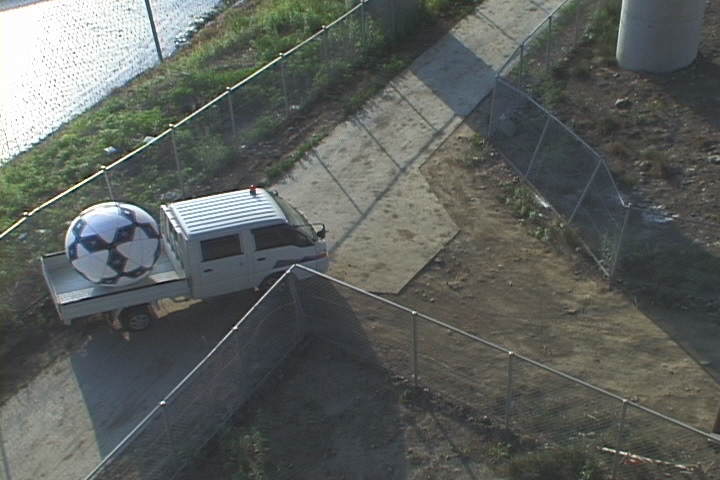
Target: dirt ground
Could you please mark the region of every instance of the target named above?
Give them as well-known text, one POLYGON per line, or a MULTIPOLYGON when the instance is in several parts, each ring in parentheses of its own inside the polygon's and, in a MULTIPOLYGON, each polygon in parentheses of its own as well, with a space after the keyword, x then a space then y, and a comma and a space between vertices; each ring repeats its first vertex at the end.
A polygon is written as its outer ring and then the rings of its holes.
MULTIPOLYGON (((704 430, 710 429, 719 405, 720 389, 712 377, 643 311, 642 299, 613 287, 581 253, 561 241, 549 243, 531 236, 531 227, 512 214, 505 185, 518 182, 497 154, 476 162, 478 137, 471 120, 458 129, 421 169, 461 231, 393 300, 466 330, 704 430)), ((720 212, 717 208, 720 171, 720 55, 720 7, 711 1, 706 10, 704 40, 699 58, 691 67, 668 75, 650 75, 623 71, 596 58, 592 49, 579 51, 569 61, 593 66, 582 78, 569 77, 564 93, 571 99, 557 114, 609 158, 612 169, 642 191, 646 198, 670 211, 720 225, 720 212), (668 157, 658 171, 644 152, 660 150, 668 157), (630 99, 630 110, 617 110, 616 99, 630 99)), ((353 462, 371 462, 365 478, 491 478, 486 466, 467 463, 453 446, 453 439, 486 432, 467 419, 447 411, 412 413, 385 379, 335 351, 319 350, 287 376, 286 388, 302 385, 292 397, 278 396, 288 416, 269 418, 272 402, 259 414, 276 429, 265 436, 275 443, 276 464, 294 465, 286 478, 316 478, 359 478, 345 467, 353 462), (344 446, 367 447, 372 459, 329 454, 344 446), (359 423, 372 425, 378 436, 356 438, 359 423), (292 438, 282 437, 287 423, 298 421, 300 429, 292 438), (340 391, 346 396, 343 408, 327 405, 340 391), (382 421, 388 408, 400 422, 389 424, 382 421), (327 412, 352 412, 343 421, 327 412), (393 446, 392 438, 402 438, 403 452, 393 446), (328 429, 340 423, 343 427, 330 435, 328 429), (400 457, 407 470, 398 468, 400 457)), ((3 394, 14 391, 43 366, 84 341, 82 327, 32 338, 4 355, 3 394)), ((338 103, 329 102, 299 121, 281 143, 260 145, 247 155, 264 159, 255 172, 238 172, 233 181, 256 180, 266 163, 280 158, 310 136, 338 120, 338 103)), ((719 322, 718 313, 663 309, 662 315, 695 317, 707 322, 719 322)))
MULTIPOLYGON (((478 139, 471 118, 451 136, 421 169, 460 228, 460 232, 399 295, 385 295, 389 299, 439 319, 703 430, 711 428, 720 389, 713 379, 621 291, 614 290, 587 259, 568 245, 544 242, 531 236, 531 226, 515 217, 506 203, 507 185, 518 182, 499 156, 492 156, 478 167, 473 161, 478 139)), ((500 430, 492 419, 466 413, 458 404, 429 397, 413 404, 402 396, 408 380, 386 375, 337 349, 322 344, 309 347, 283 370, 280 379, 267 389, 240 415, 234 440, 245 447, 255 433, 265 440, 260 450, 272 478, 414 478, 509 478, 500 430)), ((228 474, 227 465, 222 462, 228 447, 217 447, 201 465, 200 470, 228 474)), ((193 478, 195 469, 182 478, 193 478)))

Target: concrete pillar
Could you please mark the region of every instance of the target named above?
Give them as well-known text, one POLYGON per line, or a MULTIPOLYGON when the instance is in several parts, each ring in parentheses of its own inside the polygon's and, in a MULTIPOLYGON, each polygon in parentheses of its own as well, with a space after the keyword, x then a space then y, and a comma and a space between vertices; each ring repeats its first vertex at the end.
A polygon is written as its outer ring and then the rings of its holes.
POLYGON ((623 0, 616 53, 618 64, 622 69, 659 73, 672 71, 690 65, 696 58, 700 43, 706 0, 623 0))

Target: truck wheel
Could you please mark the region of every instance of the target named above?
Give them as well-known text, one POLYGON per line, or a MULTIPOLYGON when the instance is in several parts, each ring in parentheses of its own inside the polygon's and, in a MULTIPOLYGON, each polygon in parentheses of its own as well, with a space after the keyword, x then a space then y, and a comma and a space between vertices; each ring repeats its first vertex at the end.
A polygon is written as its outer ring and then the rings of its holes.
POLYGON ((130 307, 123 310, 120 314, 120 320, 123 327, 130 331, 141 331, 147 329, 150 325, 152 321, 152 316, 147 305, 142 305, 140 306, 130 307))
POLYGON ((263 294, 269 290, 279 280, 283 273, 275 273, 270 275, 263 280, 258 287, 259 293, 263 294))

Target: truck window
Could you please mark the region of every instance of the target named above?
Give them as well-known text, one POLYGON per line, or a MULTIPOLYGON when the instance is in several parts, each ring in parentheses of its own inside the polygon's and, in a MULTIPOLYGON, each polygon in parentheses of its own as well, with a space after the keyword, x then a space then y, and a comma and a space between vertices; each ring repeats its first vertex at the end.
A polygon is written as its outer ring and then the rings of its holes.
POLYGON ((312 246, 313 242, 302 233, 293 227, 285 224, 251 230, 255 241, 256 250, 262 250, 284 246, 292 245, 302 247, 312 246))
POLYGON ((243 254, 241 240, 238 234, 234 234, 206 240, 200 242, 201 253, 203 262, 243 254))
POLYGON ((276 202, 286 216, 290 225, 298 230, 308 238, 314 241, 317 240, 316 233, 310 225, 307 219, 303 216, 301 212, 296 209, 281 197, 275 196, 274 198, 276 202))

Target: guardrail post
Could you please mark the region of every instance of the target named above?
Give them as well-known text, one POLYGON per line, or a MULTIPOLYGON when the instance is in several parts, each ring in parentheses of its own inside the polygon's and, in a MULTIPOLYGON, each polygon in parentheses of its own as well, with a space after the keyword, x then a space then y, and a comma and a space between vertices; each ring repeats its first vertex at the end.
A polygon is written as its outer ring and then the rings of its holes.
POLYGON ((618 466, 620 461, 621 443, 626 417, 628 402, 625 398, 623 400, 621 415, 615 447, 615 455, 612 468, 611 475, 611 480, 615 480, 618 466))
POLYGON ((510 351, 508 354, 508 377, 507 384, 506 401, 505 424, 505 429, 509 431, 512 413, 513 375, 513 364, 514 352, 510 351))
POLYGON ((183 177, 182 169, 177 147, 175 133, 175 129, 177 127, 173 124, 169 124, 173 153, 176 165, 177 177, 181 192, 183 197, 185 197, 185 193, 183 177))
POLYGON ((232 92, 232 88, 230 87, 226 87, 226 92, 228 100, 229 111, 231 124, 231 129, 233 137, 235 137, 236 133, 236 125, 234 117, 234 112, 233 105, 231 97, 232 92))
POLYGON ((418 385, 418 380, 419 376, 418 371, 418 362, 417 329, 417 318, 418 314, 415 310, 411 312, 412 318, 412 354, 413 382, 415 387, 419 386, 418 385))

